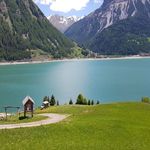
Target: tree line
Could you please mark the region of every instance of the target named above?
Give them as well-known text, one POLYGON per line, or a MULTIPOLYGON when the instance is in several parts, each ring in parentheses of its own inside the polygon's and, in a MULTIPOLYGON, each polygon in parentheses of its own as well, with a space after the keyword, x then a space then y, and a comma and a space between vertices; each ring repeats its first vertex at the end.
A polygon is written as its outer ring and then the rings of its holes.
MULTIPOLYGON (((96 103, 96 105, 100 104, 100 101, 99 100, 95 101, 90 99, 88 99, 81 94, 80 93, 77 97, 75 104, 72 99, 70 99, 68 104, 71 105, 75 105, 73 104, 80 105, 95 105, 96 103)), ((56 99, 54 95, 50 96, 52 97, 46 96, 43 98, 43 105, 45 101, 46 103, 47 101, 46 105, 47 104, 46 106, 53 106, 57 105, 58 106, 59 105, 59 101, 57 100, 56 99)))

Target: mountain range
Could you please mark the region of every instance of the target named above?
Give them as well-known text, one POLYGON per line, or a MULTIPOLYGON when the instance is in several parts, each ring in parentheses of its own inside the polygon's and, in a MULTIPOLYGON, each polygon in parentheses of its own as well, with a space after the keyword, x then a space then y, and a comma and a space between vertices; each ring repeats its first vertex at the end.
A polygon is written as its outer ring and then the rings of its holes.
POLYGON ((104 1, 101 7, 90 14, 79 21, 73 24, 64 34, 78 43, 82 46, 91 50, 97 53, 109 55, 133 55, 146 53, 150 53, 150 0, 104 0, 104 1))
POLYGON ((83 18, 57 16, 59 15, 49 16, 48 20, 37 6, 32 0, 0 0, 0 61, 24 60, 28 60, 40 56, 54 58, 69 58, 87 55, 89 51, 82 51, 84 49, 89 50, 102 55, 138 55, 136 54, 145 55, 150 54, 150 0, 104 0, 102 6, 87 16, 83 18), (83 49, 78 47, 75 43, 76 41, 83 49), (63 34, 60 32, 66 32, 63 34))
POLYGON ((47 19, 37 6, 32 0, 0 0, 0 60, 16 60, 31 59, 32 55, 34 55, 35 52, 39 51, 39 55, 42 54, 49 55, 56 58, 68 57, 74 53, 73 46, 74 48, 74 43, 57 30, 53 25, 51 25, 47 19))
POLYGON ((51 15, 47 17, 51 24, 57 28, 57 29, 63 33, 72 25, 76 22, 83 18, 84 17, 71 16, 67 17, 58 15, 51 15))

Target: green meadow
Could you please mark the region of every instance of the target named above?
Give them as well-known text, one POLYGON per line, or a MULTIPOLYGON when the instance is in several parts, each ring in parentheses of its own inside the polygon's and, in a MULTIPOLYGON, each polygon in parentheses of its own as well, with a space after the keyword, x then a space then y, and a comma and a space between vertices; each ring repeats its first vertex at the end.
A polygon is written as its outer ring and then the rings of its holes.
MULTIPOLYGON (((15 116, 8 116, 6 121, 6 119, 0 121, 0 125, 7 124, 11 124, 26 123, 30 122, 39 121, 45 119, 49 118, 45 116, 34 115, 33 119, 32 117, 27 118, 29 117, 25 118, 21 119, 23 120, 19 120, 19 116, 17 115, 13 115, 15 116)), ((19 115, 22 116, 23 116, 23 114, 19 115)))
POLYGON ((148 104, 137 102, 133 103, 123 103, 105 104, 93 106, 59 106, 53 107, 43 110, 37 110, 36 114, 37 113, 41 113, 48 112, 64 114, 71 114, 71 116, 65 120, 59 123, 44 126, 29 128, 24 128, 8 130, 0 130, 0 150, 149 150, 150 148, 150 105, 148 104))

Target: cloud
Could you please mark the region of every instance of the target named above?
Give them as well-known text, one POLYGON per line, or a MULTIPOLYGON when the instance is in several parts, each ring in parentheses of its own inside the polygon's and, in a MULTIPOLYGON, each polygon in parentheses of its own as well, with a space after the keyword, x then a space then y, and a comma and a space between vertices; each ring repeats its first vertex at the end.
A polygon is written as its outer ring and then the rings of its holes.
POLYGON ((72 10, 74 10, 78 11, 86 7, 88 3, 90 0, 33 0, 36 2, 34 3, 39 3, 45 5, 49 5, 51 10, 54 11, 58 11, 67 13, 68 12, 72 10))

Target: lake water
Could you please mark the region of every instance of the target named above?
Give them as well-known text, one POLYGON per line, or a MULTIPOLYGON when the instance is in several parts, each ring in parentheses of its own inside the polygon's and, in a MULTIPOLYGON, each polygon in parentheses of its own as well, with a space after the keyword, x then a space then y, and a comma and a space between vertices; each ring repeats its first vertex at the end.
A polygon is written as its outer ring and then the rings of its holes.
POLYGON ((58 62, 38 64, 10 65, 6 66, 0 66, 0 107, 8 105, 17 106, 21 106, 23 98, 27 95, 29 95, 36 101, 36 106, 40 106, 42 102, 42 98, 47 95, 51 96, 53 93, 57 100, 58 99, 61 104, 67 103, 71 97, 75 101, 78 94, 81 93, 90 99, 99 100, 103 103, 113 102, 120 101, 127 101, 140 100, 142 96, 150 96, 150 59, 146 59, 112 60, 78 61, 62 62, 58 62))

